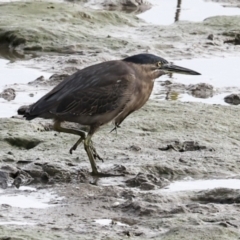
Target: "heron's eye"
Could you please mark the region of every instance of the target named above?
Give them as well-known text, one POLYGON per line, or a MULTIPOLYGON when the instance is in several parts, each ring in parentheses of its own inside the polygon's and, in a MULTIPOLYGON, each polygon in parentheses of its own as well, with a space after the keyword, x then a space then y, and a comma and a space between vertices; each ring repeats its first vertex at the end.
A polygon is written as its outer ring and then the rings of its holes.
POLYGON ((162 65, 163 64, 159 61, 158 63, 157 61, 157 67, 161 67, 162 65))

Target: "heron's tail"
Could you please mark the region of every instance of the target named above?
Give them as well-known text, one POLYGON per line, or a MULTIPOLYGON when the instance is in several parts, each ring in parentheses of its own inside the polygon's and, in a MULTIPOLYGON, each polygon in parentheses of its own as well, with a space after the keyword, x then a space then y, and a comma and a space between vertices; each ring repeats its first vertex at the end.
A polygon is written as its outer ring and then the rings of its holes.
POLYGON ((30 115, 29 111, 31 106, 32 105, 23 105, 25 106, 21 106, 18 110, 17 109, 18 115, 23 115, 26 119, 27 120, 31 120, 37 117, 37 115, 30 115))

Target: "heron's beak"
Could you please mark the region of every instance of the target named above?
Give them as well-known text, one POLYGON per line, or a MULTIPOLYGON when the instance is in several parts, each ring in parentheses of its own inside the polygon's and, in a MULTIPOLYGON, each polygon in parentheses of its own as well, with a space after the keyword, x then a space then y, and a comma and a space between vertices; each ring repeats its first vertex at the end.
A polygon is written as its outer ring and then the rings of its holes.
POLYGON ((201 75, 201 74, 197 72, 190 69, 185 68, 171 64, 172 63, 166 63, 168 64, 164 64, 161 68, 161 70, 162 70, 167 73, 175 73, 189 75, 201 75))

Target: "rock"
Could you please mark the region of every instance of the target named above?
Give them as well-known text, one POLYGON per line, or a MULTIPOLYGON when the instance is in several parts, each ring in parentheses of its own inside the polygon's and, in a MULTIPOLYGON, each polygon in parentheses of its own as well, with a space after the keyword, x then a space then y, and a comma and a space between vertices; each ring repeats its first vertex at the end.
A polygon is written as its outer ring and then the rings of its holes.
POLYGON ((58 84, 68 77, 69 76, 71 75, 67 74, 53 74, 49 79, 48 81, 50 86, 54 86, 58 84))
POLYGON ((202 191, 195 195, 192 199, 194 201, 199 201, 202 203, 209 203, 228 204, 235 204, 240 203, 240 190, 225 188, 219 188, 215 189, 206 191, 202 191))
MULTIPOLYGON (((72 173, 69 171, 63 168, 62 166, 55 164, 44 163, 42 166, 43 171, 52 178, 53 178, 54 181, 61 182, 70 182, 72 178, 72 173)), ((42 176, 43 179, 46 179, 46 176, 42 176)))
POLYGON ((25 172, 30 175, 31 178, 33 179, 34 183, 48 183, 48 182, 50 178, 47 172, 44 171, 41 165, 33 163, 31 163, 26 165, 20 169, 24 172, 25 172))
POLYGON ((18 137, 6 137, 4 140, 10 144, 10 145, 21 148, 26 149, 30 149, 35 147, 42 142, 42 141, 36 138, 32 138, 18 137))
POLYGON ((16 96, 15 90, 11 88, 9 88, 5 89, 1 94, 0 92, 0 98, 2 98, 8 101, 14 100, 16 96))
POLYGON ((6 172, 2 171, 0 171, 0 188, 6 189, 7 187, 8 174, 6 172))
POLYGON ((166 95, 166 100, 177 100, 179 94, 183 94, 187 92, 187 93, 199 98, 208 98, 213 96, 214 90, 212 85, 204 83, 194 84, 187 85, 179 83, 172 83, 169 81, 166 81, 160 85, 163 86, 167 92, 166 95))
POLYGON ((159 150, 164 151, 170 150, 172 149, 179 152, 192 151, 196 151, 208 149, 206 148, 208 147, 199 145, 199 143, 194 141, 187 141, 183 142, 175 141, 175 142, 164 147, 159 147, 159 150))
POLYGON ((205 83, 200 83, 198 84, 191 85, 193 84, 191 84, 186 88, 189 93, 195 97, 200 98, 208 98, 213 96, 214 89, 212 85, 205 83))
POLYGON ((99 3, 104 7, 110 10, 116 10, 125 11, 129 13, 134 12, 132 13, 138 14, 143 12, 151 8, 151 4, 148 1, 144 0, 104 0, 99 3))
POLYGON ((170 182, 163 178, 158 178, 155 176, 151 174, 138 173, 135 177, 130 179, 126 180, 126 185, 130 187, 138 187, 143 190, 151 190, 155 188, 155 187, 159 187, 162 188, 168 185, 169 183, 170 182))
POLYGON ((214 35, 213 34, 209 34, 207 38, 209 40, 213 40, 214 39, 214 35))
MULTIPOLYGON (((1 179, 2 181, 2 188, 4 188, 4 189, 8 187, 8 181, 14 182, 13 183, 14 186, 15 184, 14 181, 19 175, 20 170, 10 165, 5 165, 1 167, 1 169, 0 173, 2 173, 2 176, 5 176, 5 180, 3 177, 2 180, 0 175, 0 186, 1 184, 1 179)), ((15 185, 17 186, 19 187, 21 182, 18 184, 15 185)), ((17 182, 17 180, 15 181, 17 182)))
POLYGON ((231 94, 229 95, 225 97, 224 96, 224 101, 229 104, 236 105, 240 104, 240 94, 231 94))
POLYGON ((141 150, 141 147, 135 145, 131 145, 129 148, 129 150, 136 151, 137 152, 141 150))
POLYGON ((233 39, 223 41, 225 42, 223 43, 231 43, 235 45, 240 45, 240 34, 236 34, 233 39))
POLYGON ((159 208, 155 205, 147 204, 141 201, 139 201, 127 200, 127 201, 121 204, 117 207, 115 208, 120 208, 123 212, 127 212, 130 214, 134 214, 140 216, 149 216, 156 215, 159 210, 159 208))
POLYGON ((147 190, 145 191, 150 190, 151 190, 155 189, 155 185, 148 182, 143 182, 142 184, 141 182, 140 189, 143 190, 147 190))
POLYGON ((29 85, 36 86, 55 86, 61 82, 62 81, 70 75, 68 74, 53 74, 49 79, 45 79, 43 76, 39 77, 33 81, 28 83, 29 85))
POLYGON ((22 185, 28 185, 32 183, 34 179, 26 172, 21 170, 19 170, 17 176, 15 176, 12 184, 14 186, 17 188, 18 188, 22 185))
POLYGON ((239 236, 238 233, 231 229, 220 227, 221 226, 209 225, 204 227, 202 226, 195 226, 189 225, 191 226, 184 226, 172 228, 164 234, 154 238, 154 239, 159 240, 178 240, 182 239, 187 240, 201 240, 199 239, 206 240, 231 240, 238 239, 239 236))
POLYGON ((175 100, 177 99, 179 94, 184 93, 185 93, 186 89, 186 85, 184 84, 179 83, 175 83, 171 84, 169 81, 166 85, 164 85, 167 92, 166 95, 166 100, 175 100))
POLYGON ((10 177, 14 178, 18 175, 19 169, 15 167, 14 167, 11 165, 3 165, 2 167, 1 165, 1 170, 9 174, 10 177))
POLYGON ((168 80, 164 81, 159 84, 162 86, 171 85, 172 83, 172 81, 168 80))
POLYGON ((43 85, 41 84, 45 83, 46 79, 45 80, 44 76, 41 76, 39 77, 33 81, 28 83, 30 85, 35 85, 33 86, 39 85, 43 85))

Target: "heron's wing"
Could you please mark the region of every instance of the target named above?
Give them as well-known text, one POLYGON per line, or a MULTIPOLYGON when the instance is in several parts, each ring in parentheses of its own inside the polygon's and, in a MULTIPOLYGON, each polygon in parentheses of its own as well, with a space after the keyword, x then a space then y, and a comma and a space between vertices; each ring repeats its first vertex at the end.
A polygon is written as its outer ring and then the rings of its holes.
MULTIPOLYGON (((106 102, 114 102, 116 98, 120 98, 123 93, 120 89, 124 90, 124 86, 133 82, 134 75, 131 69, 124 63, 120 61, 110 61, 88 67, 75 73, 64 80, 48 93, 45 95, 29 108, 26 115, 32 116, 28 119, 36 117, 49 112, 56 112, 61 113, 69 111, 73 111, 73 109, 78 108, 78 111, 86 111, 86 105, 89 106, 96 103, 93 101, 99 101, 96 104, 101 103, 102 108, 97 110, 98 111, 110 111, 110 105, 106 102), (120 80, 121 80, 121 84, 115 84, 120 80), (105 103, 108 106, 103 110, 105 103)), ((91 112, 88 108, 89 113, 91 112)), ((113 103, 112 107, 114 107, 113 103)))
POLYGON ((57 115, 95 115, 102 114, 113 111, 118 108, 120 108, 119 110, 125 106, 126 102, 128 102, 130 96, 130 92, 128 90, 129 83, 126 79, 122 78, 122 80, 118 79, 106 86, 102 87, 82 89, 74 91, 71 95, 64 97, 56 109, 53 113, 57 115))

